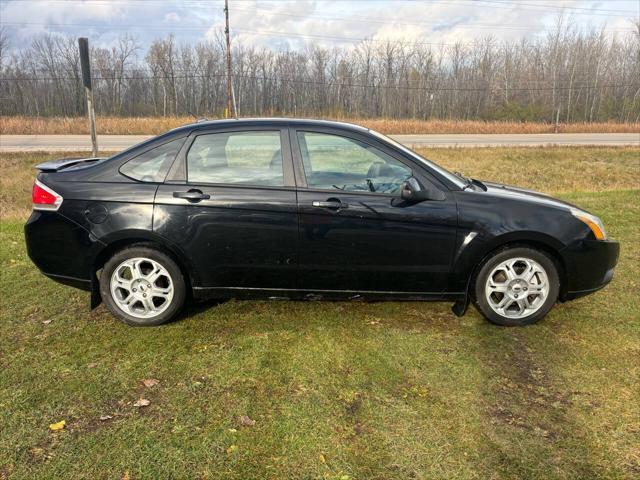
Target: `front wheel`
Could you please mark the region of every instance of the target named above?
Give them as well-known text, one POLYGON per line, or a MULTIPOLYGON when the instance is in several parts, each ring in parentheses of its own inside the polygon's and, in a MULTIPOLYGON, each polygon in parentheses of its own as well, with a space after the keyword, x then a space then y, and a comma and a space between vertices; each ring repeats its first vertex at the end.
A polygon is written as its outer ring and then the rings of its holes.
POLYGON ((560 283, 557 269, 553 261, 547 254, 531 248, 517 247, 500 251, 485 262, 477 275, 474 288, 475 304, 478 309, 490 322, 505 326, 520 326, 532 324, 543 318, 554 305, 558 297, 560 283))
POLYGON ((112 314, 127 324, 135 326, 153 326, 162 324, 174 318, 184 304, 186 293, 185 283, 179 267, 168 255, 149 247, 133 246, 120 251, 107 261, 100 277, 100 292, 105 304, 112 314))

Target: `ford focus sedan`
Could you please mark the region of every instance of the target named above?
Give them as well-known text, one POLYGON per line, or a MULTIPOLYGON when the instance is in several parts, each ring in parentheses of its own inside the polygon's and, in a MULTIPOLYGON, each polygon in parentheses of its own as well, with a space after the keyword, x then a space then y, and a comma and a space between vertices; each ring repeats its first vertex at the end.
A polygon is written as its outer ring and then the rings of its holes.
POLYGON ((531 324, 543 318, 556 303, 571 300, 602 288, 612 279, 620 245, 609 239, 599 218, 575 206, 540 193, 452 173, 379 133, 351 124, 301 119, 245 119, 202 122, 178 128, 108 158, 68 159, 41 164, 32 190, 33 212, 24 229, 29 256, 41 272, 55 281, 90 291, 92 308, 103 302, 114 315, 130 325, 159 325, 175 317, 189 298, 225 298, 412 300, 452 301, 454 314, 463 315, 471 302, 491 323, 508 326, 531 324))

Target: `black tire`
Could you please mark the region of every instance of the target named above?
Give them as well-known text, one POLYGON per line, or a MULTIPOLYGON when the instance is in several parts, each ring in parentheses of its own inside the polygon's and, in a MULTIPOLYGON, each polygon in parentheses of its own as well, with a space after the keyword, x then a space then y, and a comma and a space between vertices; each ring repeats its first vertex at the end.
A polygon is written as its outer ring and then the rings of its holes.
POLYGON ((557 266, 551 257, 542 251, 527 247, 513 247, 498 251, 484 262, 477 274, 472 288, 474 304, 481 314, 492 323, 503 326, 521 326, 533 324, 544 318, 556 302, 559 294, 560 284, 557 266), (527 316, 519 318, 512 318, 500 314, 493 310, 485 295, 485 287, 490 274, 499 264, 509 259, 518 257, 527 258, 535 261, 545 270, 549 284, 548 295, 538 310, 527 316))
POLYGON ((145 246, 131 246, 116 253, 105 263, 100 278, 100 290, 101 296, 108 310, 116 317, 125 323, 132 326, 157 326, 170 321, 179 313, 183 306, 186 298, 186 285, 181 270, 172 258, 158 250, 145 246), (110 282, 115 269, 125 261, 137 257, 151 259, 159 264, 169 273, 173 288, 173 296, 166 309, 157 315, 150 318, 140 318, 126 312, 118 306, 111 293, 110 282))

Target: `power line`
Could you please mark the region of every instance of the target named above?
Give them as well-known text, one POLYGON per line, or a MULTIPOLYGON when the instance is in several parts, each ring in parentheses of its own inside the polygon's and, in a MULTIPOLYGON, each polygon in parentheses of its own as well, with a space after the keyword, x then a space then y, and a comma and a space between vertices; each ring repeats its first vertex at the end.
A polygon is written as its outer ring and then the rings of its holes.
MULTIPOLYGON (((553 9, 560 11, 569 11, 573 10, 587 13, 588 14, 613 14, 613 13, 625 15, 633 15, 637 13, 632 11, 612 9, 589 8, 585 7, 568 6, 548 4, 532 4, 524 2, 518 2, 498 0, 476 0, 476 2, 504 5, 512 5, 520 8, 525 7, 533 7, 534 9, 538 9, 542 8, 546 10, 553 9)), ((612 16, 620 16, 618 15, 609 15, 612 16)))
MULTIPOLYGON (((34 26, 43 26, 53 28, 65 27, 107 29, 137 29, 171 31, 191 31, 196 32, 209 30, 216 25, 189 26, 171 25, 172 26, 161 25, 137 24, 100 24, 78 23, 57 23, 35 22, 2 22, 3 25, 10 25, 19 27, 34 26)), ((391 25, 395 24, 400 25, 429 26, 444 27, 448 26, 455 28, 462 26, 474 28, 497 30, 526 30, 531 27, 525 26, 509 25, 471 24, 466 24, 453 22, 449 25, 442 22, 399 22, 360 18, 336 17, 317 17, 283 13, 268 13, 272 15, 323 20, 334 20, 358 23, 375 23, 391 25)), ((633 28, 623 29, 603 28, 602 30, 610 32, 618 32, 631 33, 635 31, 633 28)), ((546 32, 553 31, 553 29, 546 28, 537 30, 537 32, 546 32)), ((362 38, 344 37, 336 37, 326 36, 326 38, 351 38, 357 40, 362 40, 362 38)), ((235 8, 234 11, 248 12, 250 11, 235 8)), ((295 36, 300 36, 300 34, 290 33, 286 35, 295 36)), ((246 31, 258 32, 254 30, 242 29, 246 31)), ((266 32, 266 34, 270 34, 274 32, 266 32)), ((287 32, 276 32, 282 34, 287 32)), ((321 37, 321 35, 316 35, 316 37, 321 37)), ((241 30, 237 28, 233 30, 241 30)))
MULTIPOLYGON (((395 0, 396 3, 421 4, 451 4, 455 2, 487 3, 501 5, 509 5, 527 10, 531 8, 538 10, 542 8, 546 10, 573 11, 582 12, 587 15, 592 14, 605 14, 613 16, 635 15, 638 12, 627 10, 582 7, 567 5, 556 5, 548 3, 535 4, 524 2, 496 0, 450 0, 446 1, 432 0, 428 1, 420 0, 395 0)), ((136 0, 48 0, 47 3, 68 4, 100 4, 104 5, 121 4, 132 4, 157 5, 164 6, 172 1, 136 0)), ((205 8, 211 8, 212 4, 223 5, 221 0, 217 3, 210 0, 174 0, 182 6, 193 6, 205 8)), ((282 3, 294 3, 299 0, 278 0, 276 1, 268 1, 262 2, 267 4, 282 3)), ((34 3, 40 0, 11 0, 3 3, 34 3)), ((335 3, 354 3, 354 0, 331 0, 335 3)), ((234 0, 234 3, 254 3, 254 0, 234 0)), ((388 2, 388 0, 366 0, 370 3, 381 2, 388 2)))
MULTIPOLYGON (((484 92, 488 90, 496 92, 509 91, 547 91, 592 89, 599 88, 625 88, 629 87, 640 88, 640 84, 611 84, 589 85, 573 85, 569 87, 558 86, 554 87, 511 87, 507 88, 497 87, 441 87, 437 86, 425 87, 418 87, 395 85, 364 84, 345 82, 331 82, 316 80, 307 80, 276 76, 263 76, 240 74, 234 76, 237 78, 288 83, 295 83, 309 85, 320 85, 338 87, 363 88, 379 88, 430 92, 451 91, 484 92)), ((92 78, 96 81, 105 80, 170 80, 195 78, 206 79, 226 77, 226 73, 221 74, 199 75, 186 75, 160 76, 156 75, 111 77, 102 76, 92 78)), ((43 81, 80 80, 79 78, 67 76, 62 77, 22 77, 0 78, 0 81, 43 81)))
MULTIPOLYGON (((536 11, 575 12, 582 15, 617 17, 637 16, 639 12, 626 10, 580 7, 568 5, 541 4, 496 0, 450 0, 446 1, 432 0, 428 2, 422 2, 418 0, 395 0, 396 3, 414 4, 424 4, 457 5, 453 2, 472 2, 462 4, 478 6, 485 8, 503 9, 510 6, 523 10, 536 11)), ((172 3, 165 1, 143 0, 47 0, 49 4, 69 5, 75 3, 101 5, 112 5, 116 4, 129 6, 133 4, 137 6, 146 5, 164 6, 172 3)), ((209 9, 214 5, 221 5, 208 0, 180 0, 179 5, 184 6, 209 9)), ((38 0, 12 0, 4 4, 17 3, 30 3, 38 0)), ((297 0, 279 0, 271 4, 282 3, 293 3, 297 0)), ((235 0, 235 3, 248 3, 254 0, 235 0)), ((342 2, 353 3, 353 0, 332 0, 337 3, 342 2)), ((388 0, 367 0, 372 3, 379 2, 388 2, 388 0)))

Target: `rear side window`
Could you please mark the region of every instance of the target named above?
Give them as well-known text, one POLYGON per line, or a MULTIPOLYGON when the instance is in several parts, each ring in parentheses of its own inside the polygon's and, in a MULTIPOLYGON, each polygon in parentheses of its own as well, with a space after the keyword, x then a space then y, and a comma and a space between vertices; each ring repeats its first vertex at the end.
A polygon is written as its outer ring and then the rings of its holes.
POLYGON ((200 135, 195 138, 187 155, 187 176, 190 183, 235 184, 261 186, 284 186, 284 181, 280 131, 248 131, 246 132, 230 132, 200 135))
POLYGON ((167 174, 170 167, 185 140, 184 138, 180 138, 161 145, 145 152, 130 160, 119 169, 121 173, 133 179, 145 182, 162 182, 167 174))

